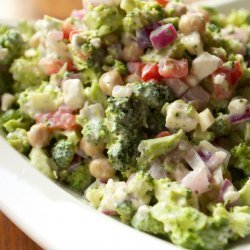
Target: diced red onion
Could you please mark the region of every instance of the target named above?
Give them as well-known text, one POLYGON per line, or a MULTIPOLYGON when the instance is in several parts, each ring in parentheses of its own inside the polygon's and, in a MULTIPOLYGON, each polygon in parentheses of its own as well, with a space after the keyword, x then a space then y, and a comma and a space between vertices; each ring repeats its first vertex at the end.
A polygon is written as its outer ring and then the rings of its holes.
POLYGON ((170 23, 170 24, 163 25, 157 28, 151 32, 150 36, 150 40, 152 44, 155 49, 160 49, 164 48, 174 42, 178 36, 176 31, 174 25, 170 23))
POLYGON ((210 171, 213 171, 219 167, 223 163, 227 156, 227 154, 226 153, 222 151, 217 151, 219 152, 215 152, 206 163, 207 166, 209 167, 210 171))
POLYGON ((136 39, 139 46, 139 47, 143 49, 150 48, 152 47, 152 42, 151 44, 150 36, 151 32, 161 26, 161 25, 158 21, 158 23, 151 24, 136 31, 136 39))
POLYGON ((150 167, 148 171, 148 172, 152 177, 152 178, 156 179, 160 179, 168 177, 167 176, 167 175, 163 167, 162 166, 161 162, 158 160, 157 160, 153 162, 150 167))
POLYGON ((170 87, 177 97, 179 97, 183 95, 189 88, 189 87, 186 83, 179 79, 173 78, 168 78, 170 79, 166 79, 163 81, 167 84, 166 85, 170 87))
POLYGON ((197 101, 204 106, 208 103, 210 99, 210 95, 200 86, 195 86, 187 91, 182 97, 183 100, 187 102, 193 101, 197 101))
POLYGON ((189 188, 194 192, 198 194, 199 195, 208 192, 209 190, 210 183, 209 180, 206 167, 199 167, 201 168, 197 168, 188 174, 182 179, 181 183, 184 187, 189 188))
POLYGON ((105 210, 101 212, 105 214, 105 215, 112 216, 117 216, 118 215, 116 211, 110 210, 105 210))
POLYGON ((194 148, 191 148, 185 153, 184 158, 191 168, 194 170, 197 168, 207 168, 206 164, 205 163, 197 152, 194 148))
POLYGON ((198 150, 197 152, 201 158, 205 163, 212 157, 212 153, 206 150, 200 149, 202 150, 198 150))
POLYGON ((176 182, 181 183, 182 179, 191 172, 183 165, 178 165, 178 166, 173 173, 174 178, 176 182))
POLYGON ((64 36, 62 31, 61 31, 51 30, 53 31, 49 31, 48 36, 48 37, 54 41, 60 41, 62 40, 64 36))
POLYGON ((225 202, 227 204, 231 204, 231 205, 235 203, 239 198, 239 193, 233 185, 228 179, 225 179, 220 191, 219 198, 219 200, 225 202))
POLYGON ((245 113, 241 115, 234 115, 230 116, 230 121, 233 123, 231 124, 236 124, 244 122, 250 120, 250 108, 249 105, 246 109, 245 113))

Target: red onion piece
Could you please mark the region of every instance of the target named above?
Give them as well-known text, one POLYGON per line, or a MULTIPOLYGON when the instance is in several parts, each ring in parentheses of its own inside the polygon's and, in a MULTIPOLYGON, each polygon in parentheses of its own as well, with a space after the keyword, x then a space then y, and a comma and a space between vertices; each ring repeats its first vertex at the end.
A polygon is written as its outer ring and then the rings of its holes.
POLYGON ((177 33, 173 24, 170 23, 170 24, 163 25, 157 28, 151 32, 150 36, 150 40, 152 44, 155 49, 160 49, 164 48, 170 44, 174 42, 177 37, 177 33))
POLYGON ((250 120, 250 108, 249 105, 246 109, 245 113, 241 115, 234 115, 230 116, 230 121, 233 123, 231 124, 236 124, 244 122, 250 120))
POLYGON ((105 210, 101 212, 104 214, 110 216, 116 216, 119 214, 115 211, 111 210, 105 210))
POLYGON ((166 79, 165 78, 164 83, 166 83, 166 85, 170 87, 177 97, 181 97, 189 88, 189 87, 186 83, 179 79, 173 78, 168 78, 170 79, 166 79))
POLYGON ((161 26, 161 23, 158 22, 158 23, 151 24, 136 31, 136 39, 139 46, 139 47, 143 49, 150 48, 152 47, 152 42, 151 44, 150 36, 151 32, 161 26))
POLYGON ((210 171, 214 171, 216 169, 220 166, 221 166, 221 165, 227 157, 227 154, 226 153, 222 151, 217 151, 219 152, 215 152, 206 163, 207 166, 209 167, 210 171))
POLYGON ((199 167, 201 168, 197 168, 188 174, 182 179, 181 183, 183 186, 188 188, 199 195, 207 192, 209 189, 210 184, 207 172, 207 169, 203 167, 199 167))
POLYGON ((219 195, 219 201, 225 202, 227 205, 231 205, 231 206, 237 202, 239 198, 239 193, 231 182, 227 179, 225 179, 223 184, 222 185, 219 195))
POLYGON ((150 167, 148 171, 148 172, 152 177, 154 179, 162 179, 167 177, 167 175, 163 167, 162 166, 161 162, 156 160, 156 161, 153 162, 150 167))

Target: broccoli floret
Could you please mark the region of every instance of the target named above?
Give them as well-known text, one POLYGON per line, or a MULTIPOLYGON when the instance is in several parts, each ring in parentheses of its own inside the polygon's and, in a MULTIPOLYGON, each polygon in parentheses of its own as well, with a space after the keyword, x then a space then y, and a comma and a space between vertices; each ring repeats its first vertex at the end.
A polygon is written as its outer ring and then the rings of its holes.
POLYGON ((74 157, 75 153, 75 148, 72 142, 68 140, 63 140, 65 139, 58 141, 52 148, 51 152, 52 156, 52 158, 55 162, 59 169, 65 169, 69 167, 74 157))
POLYGON ((135 97, 143 103, 147 105, 150 109, 156 109, 160 111, 163 106, 166 102, 170 103, 174 101, 176 98, 174 94, 171 89, 167 86, 151 83, 146 83, 144 84, 135 84, 133 87, 133 92, 135 97))
POLYGON ((226 99, 220 100, 211 99, 208 104, 209 108, 213 111, 213 113, 217 114, 221 112, 224 113, 227 111, 228 103, 229 105, 229 100, 226 99))
POLYGON ((85 88, 85 95, 87 99, 90 103, 101 103, 103 107, 106 107, 107 105, 107 98, 105 94, 101 91, 98 81, 92 83, 91 87, 89 87, 85 88))
POLYGON ((182 207, 175 205, 169 204, 166 202, 160 202, 151 208, 152 216, 157 220, 163 223, 165 232, 169 235, 171 241, 177 245, 184 247, 188 249, 197 249, 211 250, 215 249, 222 250, 227 244, 229 239, 232 235, 230 231, 229 222, 228 218, 220 217, 209 217, 192 207, 182 207))
POLYGON ((144 168, 148 166, 148 164, 158 157, 171 151, 176 148, 182 139, 185 139, 185 135, 183 131, 184 130, 179 130, 177 133, 169 136, 159 138, 144 140, 141 141, 138 147, 138 151, 139 151, 141 155, 140 156, 137 160, 140 168, 144 168))
POLYGON ((151 215, 150 208, 149 206, 144 205, 139 208, 136 213, 132 219, 131 224, 134 228, 138 229, 138 230, 150 233, 157 235, 161 235, 166 236, 166 232, 165 234, 163 223, 157 220, 151 215))
POLYGON ((122 62, 118 60, 115 60, 114 63, 110 69, 110 70, 114 70, 121 74, 122 75, 123 75, 127 73, 127 69, 126 65, 122 62))
POLYGON ((123 13, 119 10, 117 6, 109 6, 102 4, 88 11, 84 18, 84 20, 85 24, 90 28, 88 29, 97 30, 99 36, 103 36, 111 33, 115 31, 120 28, 122 23, 123 13))
POLYGON ((29 41, 29 40, 35 33, 36 32, 34 23, 33 21, 21 20, 18 24, 18 29, 22 36, 24 41, 29 41))
POLYGON ((82 132, 84 138, 89 142, 96 144, 101 143, 106 137, 107 133, 107 129, 104 123, 104 118, 105 114, 103 108, 101 104, 97 103, 98 104, 93 104, 83 108, 80 112, 80 115, 77 116, 77 123, 81 125, 83 127, 82 132))
POLYGON ((231 11, 229 15, 228 15, 226 20, 228 24, 231 24, 239 27, 241 26, 250 25, 250 14, 248 10, 244 9, 238 9, 240 10, 235 10, 231 11))
POLYGON ((240 169, 248 176, 250 176, 250 147, 247 143, 243 142, 238 145, 232 148, 231 150, 231 154, 230 165, 236 168, 240 169))
POLYGON ((249 197, 250 189, 250 178, 248 178, 248 180, 244 183, 243 187, 239 190, 240 198, 239 197, 240 205, 245 206, 250 206, 250 195, 249 197))
POLYGON ((29 88, 22 92, 20 94, 17 101, 20 106, 20 110, 25 113, 29 115, 30 117, 34 117, 37 113, 46 113, 53 112, 57 111, 59 107, 62 103, 63 102, 63 98, 61 89, 57 86, 53 84, 45 82, 37 88, 29 88))
MULTIPOLYGON (((87 79, 89 79, 90 75, 95 76, 96 72, 98 73, 101 69, 101 65, 105 57, 106 53, 104 49, 102 47, 102 42, 100 38, 95 31, 86 32, 88 31, 80 33, 73 36, 73 37, 70 45, 69 46, 74 65, 78 71, 87 70, 85 73, 87 73, 87 79)), ((84 72, 83 72, 83 76, 84 76, 84 72)))
POLYGON ((38 59, 34 58, 23 58, 25 57, 15 60, 10 69, 10 71, 12 74, 14 81, 14 83, 13 88, 15 92, 21 92, 28 88, 29 87, 33 87, 38 86, 42 84, 42 81, 46 80, 47 78, 46 74, 39 68, 38 63, 38 59))
POLYGON ((162 7, 158 4, 154 2, 149 1, 131 0, 123 0, 120 5, 122 9, 124 9, 127 13, 123 20, 123 26, 125 30, 131 32, 153 23, 164 18, 164 11, 162 7))
POLYGON ((215 139, 215 133, 210 131, 200 131, 202 130, 198 127, 191 135, 191 139, 195 144, 199 144, 200 142, 204 140, 207 141, 211 142, 212 141, 215 139))
POLYGON ((34 122, 30 117, 21 111, 19 110, 14 110, 12 109, 0 115, 0 130, 2 130, 4 132, 14 132, 17 128, 21 128, 26 130, 30 130, 29 129, 34 122))
POLYGON ((222 136, 226 136, 227 135, 231 132, 231 128, 232 126, 230 121, 227 115, 219 114, 218 117, 217 116, 214 123, 209 129, 209 131, 214 133, 216 137, 222 136))
POLYGON ((130 223, 131 219, 135 213, 136 210, 133 205, 131 201, 124 201, 126 202, 119 203, 116 208, 116 212, 117 212, 122 222, 127 223, 127 224, 130 223))
POLYGON ((36 147, 34 149, 33 147, 29 155, 30 160, 32 165, 36 168, 41 172, 47 176, 51 178, 55 178, 55 176, 53 173, 53 169, 56 169, 56 165, 52 158, 50 156, 49 158, 47 151, 43 149, 36 147))
POLYGON ((112 98, 112 97, 108 99, 108 106, 106 110, 106 123, 109 130, 110 138, 108 144, 108 155, 109 159, 113 166, 117 170, 124 170, 129 169, 136 166, 136 158, 138 155, 137 147, 140 141, 143 137, 142 127, 146 124, 146 113, 145 108, 139 101, 132 98, 112 98))
POLYGON ((25 129, 17 128, 15 131, 8 133, 7 138, 8 143, 18 151, 21 153, 25 154, 28 153, 29 149, 30 149, 30 145, 27 136, 27 132, 25 129))
POLYGON ((93 181, 94 180, 89 171, 88 165, 83 165, 81 164, 72 170, 68 170, 68 174, 65 181, 67 182, 69 186, 75 190, 80 192, 84 192, 85 190, 93 181))
POLYGON ((24 46, 24 42, 20 33, 16 30, 11 28, 7 28, 3 27, 5 28, 1 28, 0 41, 0 51, 1 55, 0 60, 0 65, 10 65, 13 61, 13 60, 21 55, 23 51, 24 46))

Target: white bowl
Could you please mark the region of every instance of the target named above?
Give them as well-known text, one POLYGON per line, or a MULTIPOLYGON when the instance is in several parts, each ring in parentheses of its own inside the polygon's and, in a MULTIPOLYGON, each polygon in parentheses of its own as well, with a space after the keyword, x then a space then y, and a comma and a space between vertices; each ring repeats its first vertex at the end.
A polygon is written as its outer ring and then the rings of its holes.
MULTIPOLYGON (((0 209, 18 226, 28 235, 41 246, 45 249, 72 250, 84 249, 87 250, 131 250, 140 249, 175 250, 180 249, 170 243, 144 233, 135 230, 111 218, 99 213, 85 204, 82 198, 71 194, 54 183, 32 167, 28 161, 13 149, 0 136, 0 209)), ((250 0, 211 0, 205 2, 205 5, 216 7, 223 11, 227 11, 233 8, 250 8, 250 0)), ((247 239, 229 248, 233 250, 250 250, 250 240, 247 239)))

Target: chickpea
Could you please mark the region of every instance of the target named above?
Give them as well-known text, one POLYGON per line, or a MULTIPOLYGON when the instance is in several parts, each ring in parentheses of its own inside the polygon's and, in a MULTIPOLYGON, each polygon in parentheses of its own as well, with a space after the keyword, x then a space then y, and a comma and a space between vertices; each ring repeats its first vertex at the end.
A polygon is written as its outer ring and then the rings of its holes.
POLYGON ((179 29, 183 34, 187 35, 190 34, 194 32, 198 32, 201 34, 205 32, 205 24, 206 24, 204 19, 200 14, 194 13, 189 13, 185 15, 183 15, 180 19, 179 25, 179 29))
POLYGON ((36 124, 31 127, 29 132, 28 133, 28 140, 30 144, 34 147, 45 147, 49 145, 51 138, 51 134, 48 128, 48 127, 43 124, 36 124))
POLYGON ((141 77, 139 75, 135 74, 130 74, 123 80, 125 80, 125 84, 126 83, 141 82, 141 77))
POLYGON ((103 74, 102 75, 99 80, 99 85, 103 93, 109 96, 113 95, 112 94, 112 91, 114 87, 114 86, 119 85, 123 85, 123 81, 120 74, 116 71, 110 71, 103 74))
POLYGON ((132 42, 129 44, 124 46, 124 48, 122 52, 122 56, 125 61, 130 62, 138 61, 143 54, 144 53, 143 49, 140 48, 136 42, 132 42))
POLYGON ((106 157, 100 157, 102 158, 98 158, 91 161, 89 165, 89 170, 92 176, 93 176, 97 179, 99 179, 103 181, 106 181, 111 178, 114 177, 115 172, 111 164, 106 157))
POLYGON ((174 16, 179 17, 183 15, 187 12, 187 8, 185 4, 177 2, 169 2, 171 3, 167 4, 166 9, 167 13, 169 11, 171 12, 171 16, 174 16))
POLYGON ((88 156, 93 158, 98 156, 101 155, 104 149, 104 145, 102 144, 97 144, 97 145, 93 143, 91 143, 87 141, 83 138, 80 141, 79 146, 82 151, 88 156))

